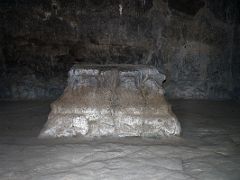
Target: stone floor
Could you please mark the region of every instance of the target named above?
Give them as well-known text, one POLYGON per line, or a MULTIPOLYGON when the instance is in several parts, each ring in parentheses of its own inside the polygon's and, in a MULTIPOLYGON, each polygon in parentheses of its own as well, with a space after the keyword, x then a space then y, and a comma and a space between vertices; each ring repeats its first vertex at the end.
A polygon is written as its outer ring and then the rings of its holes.
POLYGON ((142 139, 133 137, 129 138, 115 139, 111 138, 95 139, 69 139, 41 140, 36 138, 40 130, 47 119, 50 101, 0 101, 0 179, 3 180, 51 180, 64 180, 107 179, 113 180, 116 179, 154 179, 173 180, 200 179, 219 180, 240 179, 240 105, 232 102, 194 101, 172 100, 171 104, 182 125, 183 133, 181 138, 142 139))

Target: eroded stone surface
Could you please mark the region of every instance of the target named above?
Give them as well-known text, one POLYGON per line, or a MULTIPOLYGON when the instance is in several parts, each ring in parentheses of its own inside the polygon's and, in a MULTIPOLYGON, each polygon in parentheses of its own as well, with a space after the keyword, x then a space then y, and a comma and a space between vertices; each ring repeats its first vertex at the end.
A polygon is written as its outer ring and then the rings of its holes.
POLYGON ((240 65, 239 61, 240 33, 240 0, 234 0, 123 0, 119 1, 115 0, 83 0, 79 1, 61 0, 37 0, 33 1, 27 0, 0 0, 0 98, 27 99, 58 98, 64 91, 68 71, 74 63, 109 64, 144 64, 153 65, 166 74, 168 78, 165 84, 166 96, 171 98, 212 99, 235 99, 240 97, 240 65), (122 7, 122 16, 119 10, 120 3, 122 7))
POLYGON ((164 91, 162 87, 162 83, 165 79, 165 75, 159 73, 157 69, 153 67, 140 65, 112 65, 104 66, 98 65, 90 66, 86 66, 75 65, 69 72, 68 85, 64 93, 57 101, 52 104, 52 110, 49 116, 48 121, 40 134, 40 137, 51 137, 74 136, 82 135, 90 137, 97 136, 159 136, 180 135, 180 125, 174 114, 172 113, 171 108, 164 98, 164 91))

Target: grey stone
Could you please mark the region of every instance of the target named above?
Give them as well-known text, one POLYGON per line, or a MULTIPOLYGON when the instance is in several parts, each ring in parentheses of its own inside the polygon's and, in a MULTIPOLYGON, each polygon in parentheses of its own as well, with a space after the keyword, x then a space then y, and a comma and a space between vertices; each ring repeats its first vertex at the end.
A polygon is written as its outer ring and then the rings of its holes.
POLYGON ((52 109, 49 115, 48 120, 40 134, 40 137, 58 137, 85 136, 89 137, 102 136, 161 136, 180 135, 181 127, 176 117, 173 113, 170 106, 164 98, 164 91, 162 87, 162 83, 165 79, 165 75, 159 73, 157 69, 151 66, 135 65, 99 65, 85 66, 75 65, 69 72, 68 85, 62 96, 51 105, 52 109))
POLYGON ((240 97, 239 59, 240 35, 240 0, 234 0, 131 0, 122 0, 121 4, 123 8, 122 15, 119 14, 119 5, 120 1, 106 0, 95 3, 91 0, 72 1, 66 0, 57 0, 53 2, 49 0, 29 0, 13 1, 2 0, 0 4, 0 98, 21 99, 56 98, 64 91, 68 71, 74 63, 105 64, 144 64, 153 65, 166 74, 168 78, 165 84, 166 95, 171 98, 212 99, 235 99, 240 97))

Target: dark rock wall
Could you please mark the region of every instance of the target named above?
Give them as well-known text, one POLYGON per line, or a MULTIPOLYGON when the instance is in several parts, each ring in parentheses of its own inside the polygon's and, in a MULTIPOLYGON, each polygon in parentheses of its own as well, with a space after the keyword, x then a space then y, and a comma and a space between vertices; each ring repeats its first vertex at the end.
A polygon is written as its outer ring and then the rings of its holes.
POLYGON ((168 96, 172 98, 228 99, 239 95, 239 71, 240 67, 238 58, 240 41, 238 13, 240 8, 238 0, 227 1, 221 0, 118 0, 34 0, 0 0, 0 98, 55 98, 61 94, 66 84, 67 72, 74 63, 86 63, 109 64, 118 63, 141 64, 152 64, 167 75, 167 79, 164 85, 168 96))
POLYGON ((239 50, 240 44, 240 25, 236 26, 235 27, 234 34, 235 32, 234 41, 234 50, 233 55, 232 68, 233 86, 233 90, 232 94, 233 98, 239 101, 240 99, 240 48, 239 50))

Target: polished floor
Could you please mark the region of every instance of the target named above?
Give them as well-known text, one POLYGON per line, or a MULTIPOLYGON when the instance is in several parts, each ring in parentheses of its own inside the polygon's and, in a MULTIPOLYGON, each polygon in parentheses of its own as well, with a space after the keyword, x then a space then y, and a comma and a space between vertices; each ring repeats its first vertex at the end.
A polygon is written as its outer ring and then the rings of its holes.
POLYGON ((137 137, 116 139, 117 138, 85 139, 80 138, 66 139, 44 140, 36 138, 39 132, 47 119, 50 101, 0 101, 0 180, 7 180, 81 180, 89 179, 130 180, 151 179, 162 180, 184 180, 188 179, 213 180, 240 180, 240 104, 227 101, 223 102, 211 101, 173 100, 171 102, 174 111, 181 123, 183 132, 181 137, 153 139, 135 138, 137 137))

